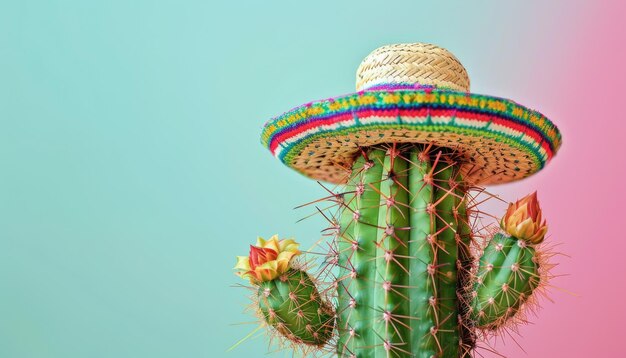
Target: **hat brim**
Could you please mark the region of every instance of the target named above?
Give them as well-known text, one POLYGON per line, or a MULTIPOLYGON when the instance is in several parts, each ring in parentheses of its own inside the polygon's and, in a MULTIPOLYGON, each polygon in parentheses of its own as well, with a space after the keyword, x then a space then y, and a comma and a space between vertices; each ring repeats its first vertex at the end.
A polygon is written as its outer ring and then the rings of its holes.
POLYGON ((538 172, 554 157, 561 144, 561 136, 557 127, 542 114, 507 99, 435 88, 409 89, 384 88, 368 90, 306 104, 295 108, 267 122, 262 131, 261 143, 286 165, 311 178, 338 184, 345 183, 349 175, 349 170, 360 148, 385 143, 432 143, 437 146, 452 148, 461 153, 466 159, 462 167, 466 180, 478 184, 504 183, 521 179, 538 172))

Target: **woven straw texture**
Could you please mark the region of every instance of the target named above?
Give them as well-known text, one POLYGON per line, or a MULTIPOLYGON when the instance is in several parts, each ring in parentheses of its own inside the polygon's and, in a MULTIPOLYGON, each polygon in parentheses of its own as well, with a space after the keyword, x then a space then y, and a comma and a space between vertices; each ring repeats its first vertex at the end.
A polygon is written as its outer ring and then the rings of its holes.
POLYGON ((413 44, 396 44, 381 47, 375 50, 364 59, 357 70, 356 87, 357 91, 369 88, 375 85, 394 83, 416 83, 465 92, 469 92, 470 81, 466 70, 455 56, 445 49, 429 44, 415 43, 413 44))
POLYGON ((464 154, 465 163, 461 167, 461 171, 466 181, 474 183, 500 183, 510 181, 514 178, 523 178, 536 171, 537 164, 530 155, 520 148, 514 148, 492 139, 458 134, 451 132, 440 132, 430 133, 426 131, 412 131, 392 129, 387 130, 365 131, 335 136, 331 139, 309 143, 301 152, 313 154, 309 156, 298 156, 290 165, 297 169, 302 168, 301 172, 307 176, 334 183, 345 183, 350 175, 353 159, 359 152, 358 148, 385 143, 433 143, 454 149, 464 154), (332 157, 328 157, 325 153, 333 153, 332 157), (516 158, 509 160, 505 158, 516 158))

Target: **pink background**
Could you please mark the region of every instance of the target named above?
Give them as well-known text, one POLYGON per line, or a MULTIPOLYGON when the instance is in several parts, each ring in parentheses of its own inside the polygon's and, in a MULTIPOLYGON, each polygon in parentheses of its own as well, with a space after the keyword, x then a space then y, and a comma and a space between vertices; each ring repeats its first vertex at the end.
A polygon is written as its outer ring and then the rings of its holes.
MULTIPOLYGON (((491 188, 505 197, 513 198, 518 193, 539 189, 539 197, 550 226, 548 241, 561 244, 557 249, 569 256, 554 258, 559 265, 554 272, 569 275, 553 280, 552 284, 575 294, 571 295, 556 289, 552 290, 553 303, 544 300, 542 309, 533 324, 521 328, 521 337, 514 337, 531 357, 613 357, 624 356, 626 309, 625 265, 626 237, 620 228, 625 225, 626 181, 625 137, 626 121, 624 114, 626 75, 624 4, 618 1, 589 1, 576 16, 554 17, 553 33, 534 33, 537 40, 536 58, 528 60, 533 72, 526 85, 533 88, 528 100, 554 120, 562 132, 563 146, 554 160, 538 175, 514 185, 491 188)), ((511 357, 525 356, 510 338, 506 338, 506 345, 498 343, 498 352, 511 357)))

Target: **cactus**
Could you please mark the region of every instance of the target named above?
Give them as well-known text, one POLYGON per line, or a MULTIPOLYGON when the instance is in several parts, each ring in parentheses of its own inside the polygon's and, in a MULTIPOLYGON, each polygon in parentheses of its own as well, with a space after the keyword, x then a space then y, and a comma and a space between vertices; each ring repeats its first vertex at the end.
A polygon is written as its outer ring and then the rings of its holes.
POLYGON ((339 357, 459 357, 472 356, 480 332, 500 329, 516 315, 541 282, 540 266, 536 251, 547 229, 534 194, 510 206, 501 223, 502 231, 494 234, 482 249, 474 242, 468 204, 471 200, 467 193, 470 186, 461 179, 461 159, 453 150, 418 144, 392 144, 362 149, 354 163, 346 189, 330 197, 341 207, 331 225, 336 229, 336 256, 332 261, 336 263, 336 309, 332 308, 328 299, 320 295, 309 275, 291 265, 281 274, 258 283, 258 303, 263 319, 285 338, 296 344, 321 347, 331 345, 339 357), (330 339, 334 329, 337 340, 330 339), (474 254, 482 254, 476 261, 474 254))
POLYGON ((255 289, 254 301, 259 314, 265 323, 289 341, 296 347, 300 345, 315 347, 323 347, 332 338, 335 319, 334 309, 327 299, 320 294, 315 281, 305 270, 296 267, 295 258, 302 253, 298 249, 299 244, 291 239, 279 240, 277 234, 268 240, 259 237, 255 246, 250 246, 250 256, 239 256, 235 268, 239 276, 249 280, 255 289))
POLYGON ((322 346, 330 340, 333 334, 334 314, 332 307, 322 298, 309 274, 302 270, 290 269, 278 278, 260 283, 258 290, 258 303, 265 322, 293 342, 316 346, 322 346))
POLYGON ((497 327, 516 313, 520 306, 532 293, 538 287, 539 281, 538 265, 536 261, 535 249, 525 241, 508 236, 498 232, 490 242, 480 260, 480 265, 475 282, 475 296, 472 302, 472 313, 474 321, 479 325, 485 327, 497 327))
POLYGON ((468 226, 463 186, 455 155, 449 151, 437 150, 417 145, 392 145, 385 149, 375 149, 365 153, 355 162, 347 190, 356 194, 345 206, 353 215, 342 215, 341 232, 337 239, 339 250, 339 267, 350 274, 340 277, 338 290, 339 312, 337 323, 339 338, 337 350, 340 357, 393 356, 457 356, 470 351, 474 344, 471 335, 461 335, 461 328, 468 325, 459 312, 468 301, 458 299, 467 282, 467 275, 471 269, 468 226))
MULTIPOLYGON (((543 223, 536 192, 510 205, 501 222, 501 228, 506 232, 495 234, 484 250, 474 282, 473 297, 471 309, 472 318, 479 326, 496 329, 515 315, 521 306, 539 286, 542 280, 542 270, 545 274, 547 263, 541 263, 541 253, 536 251, 536 246, 542 242, 547 230, 545 219, 543 223)), ((543 281, 547 280, 544 273, 543 281)))

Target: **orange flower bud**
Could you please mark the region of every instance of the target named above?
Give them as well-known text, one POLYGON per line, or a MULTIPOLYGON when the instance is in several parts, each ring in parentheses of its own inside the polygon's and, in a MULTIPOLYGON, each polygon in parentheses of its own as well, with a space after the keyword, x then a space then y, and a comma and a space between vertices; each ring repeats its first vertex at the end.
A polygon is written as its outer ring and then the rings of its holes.
POLYGON ((537 193, 535 192, 523 198, 514 203, 510 203, 506 213, 500 223, 501 228, 510 235, 518 239, 529 241, 534 244, 538 244, 542 242, 547 231, 546 221, 542 219, 542 212, 537 197, 537 193))

